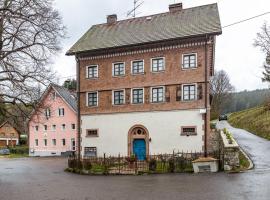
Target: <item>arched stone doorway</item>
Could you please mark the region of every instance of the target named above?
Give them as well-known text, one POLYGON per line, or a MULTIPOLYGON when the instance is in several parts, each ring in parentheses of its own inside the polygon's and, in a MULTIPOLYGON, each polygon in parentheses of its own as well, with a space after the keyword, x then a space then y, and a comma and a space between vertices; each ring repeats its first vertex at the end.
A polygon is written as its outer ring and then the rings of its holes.
POLYGON ((147 159, 149 155, 149 133, 147 129, 147 128, 142 125, 135 125, 129 129, 128 136, 128 155, 130 156, 133 154, 135 154, 136 149, 133 148, 137 148, 133 145, 143 145, 140 147, 143 148, 142 146, 145 145, 145 158, 147 159))

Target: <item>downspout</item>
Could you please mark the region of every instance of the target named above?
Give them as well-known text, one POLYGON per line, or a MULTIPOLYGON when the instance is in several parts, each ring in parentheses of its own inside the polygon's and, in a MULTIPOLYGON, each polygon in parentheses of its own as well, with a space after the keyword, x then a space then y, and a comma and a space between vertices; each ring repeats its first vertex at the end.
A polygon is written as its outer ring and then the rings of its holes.
POLYGON ((75 55, 76 63, 76 71, 77 77, 76 75, 77 83, 77 157, 78 161, 80 160, 81 156, 81 125, 80 108, 80 62, 77 54, 75 55))
POLYGON ((205 42, 205 106, 206 112, 204 118, 205 123, 204 124, 204 133, 205 131, 204 138, 204 156, 206 157, 208 156, 207 141, 208 124, 207 122, 208 118, 207 120, 208 112, 208 60, 207 60, 208 58, 207 53, 208 49, 207 47, 208 35, 206 35, 205 42))

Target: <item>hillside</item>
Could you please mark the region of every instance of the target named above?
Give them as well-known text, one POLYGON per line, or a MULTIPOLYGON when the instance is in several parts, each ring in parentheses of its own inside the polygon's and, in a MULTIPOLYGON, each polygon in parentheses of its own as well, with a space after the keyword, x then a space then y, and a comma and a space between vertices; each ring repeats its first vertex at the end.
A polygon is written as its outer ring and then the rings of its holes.
POLYGON ((229 118, 229 123, 233 126, 237 128, 241 128, 253 133, 259 136, 267 139, 270 140, 270 110, 266 111, 263 107, 256 107, 249 109, 245 110, 231 114, 229 118))

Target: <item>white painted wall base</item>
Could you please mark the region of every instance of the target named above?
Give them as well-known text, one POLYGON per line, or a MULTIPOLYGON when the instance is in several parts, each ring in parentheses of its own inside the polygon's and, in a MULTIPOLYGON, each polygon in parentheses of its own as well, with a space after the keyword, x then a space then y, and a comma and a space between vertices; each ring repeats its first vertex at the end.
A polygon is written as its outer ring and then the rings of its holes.
POLYGON ((31 151, 30 149, 29 154, 29 156, 32 157, 46 157, 61 156, 61 153, 63 152, 55 151, 31 151))
POLYGON ((194 151, 199 152, 203 151, 203 133, 204 135, 203 126, 204 122, 202 116, 200 113, 200 108, 195 110, 181 110, 173 111, 151 112, 120 113, 118 114, 105 114, 82 116, 81 118, 82 122, 81 126, 82 130, 82 157, 84 154, 84 147, 97 147, 97 155, 102 157, 104 153, 113 156, 117 156, 119 153, 124 156, 128 154, 128 133, 131 127, 135 125, 142 125, 148 129, 151 140, 149 144, 149 154, 170 153, 174 151, 194 151), (181 136, 181 126, 197 126, 197 135, 193 136, 181 136), (99 135, 98 137, 86 137, 86 129, 98 129, 99 135))

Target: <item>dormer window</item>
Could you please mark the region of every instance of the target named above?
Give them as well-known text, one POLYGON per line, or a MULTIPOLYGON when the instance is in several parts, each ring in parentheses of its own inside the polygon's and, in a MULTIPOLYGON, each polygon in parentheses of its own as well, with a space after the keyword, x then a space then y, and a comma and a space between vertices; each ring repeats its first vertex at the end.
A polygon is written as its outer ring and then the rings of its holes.
POLYGON ((87 74, 87 78, 98 78, 98 65, 89 65, 91 66, 87 66, 87 71, 86 76, 87 74))

